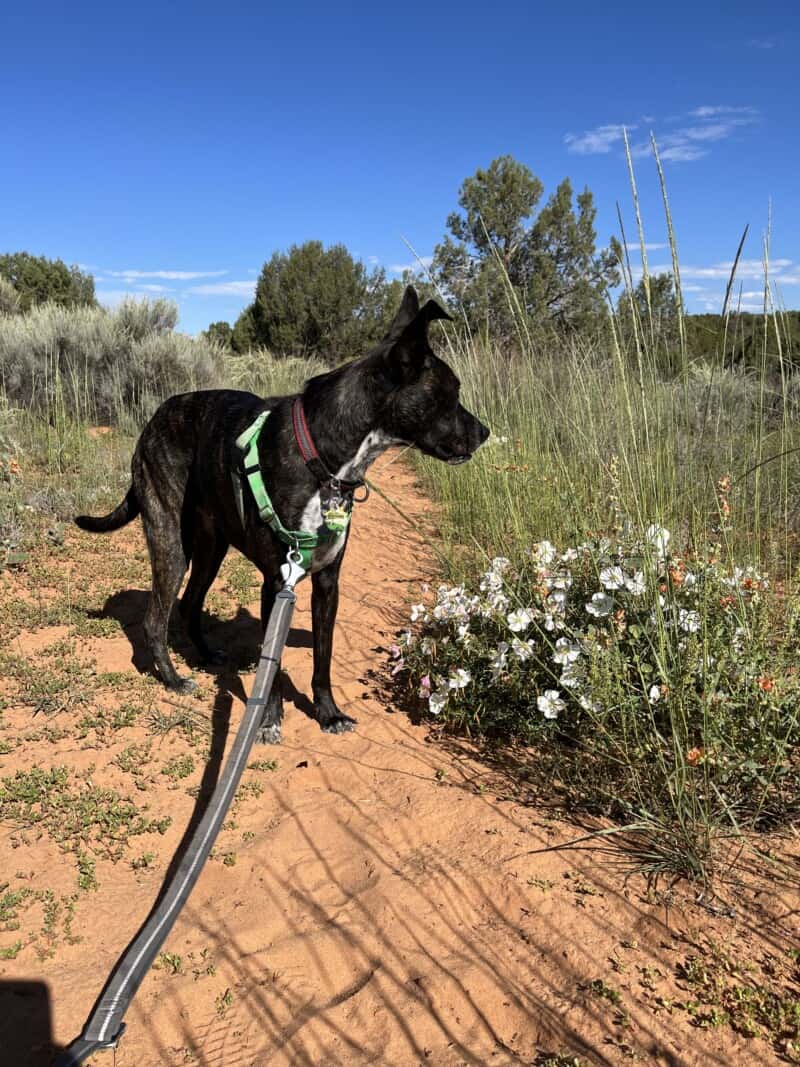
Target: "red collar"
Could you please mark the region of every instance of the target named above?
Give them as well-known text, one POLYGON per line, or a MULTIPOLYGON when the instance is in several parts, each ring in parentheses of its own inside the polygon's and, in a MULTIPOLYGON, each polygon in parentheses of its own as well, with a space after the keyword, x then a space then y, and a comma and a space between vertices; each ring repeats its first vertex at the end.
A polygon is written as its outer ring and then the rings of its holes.
POLYGON ((349 481, 337 478, 328 468, 322 460, 312 438, 306 419, 301 395, 297 396, 292 404, 292 422, 295 439, 300 453, 307 467, 321 485, 331 484, 346 491, 352 491, 364 484, 363 480, 349 481))

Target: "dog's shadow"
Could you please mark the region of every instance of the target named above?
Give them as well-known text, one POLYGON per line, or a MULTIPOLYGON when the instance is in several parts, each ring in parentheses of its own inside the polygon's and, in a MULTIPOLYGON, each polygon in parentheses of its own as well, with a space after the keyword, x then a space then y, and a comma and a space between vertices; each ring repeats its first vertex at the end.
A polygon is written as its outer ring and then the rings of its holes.
MULTIPOLYGON (((255 670, 262 641, 262 623, 241 605, 232 619, 221 619, 204 611, 203 629, 210 646, 224 652, 226 659, 222 665, 212 666, 202 661, 185 630, 177 608, 172 613, 169 629, 169 648, 179 653, 192 670, 201 669, 215 678, 218 692, 214 707, 224 693, 246 700, 246 695, 238 672, 255 670)), ((118 621, 132 647, 132 664, 140 674, 153 674, 153 660, 147 645, 142 623, 149 595, 146 590, 131 589, 112 594, 100 610, 87 612, 87 617, 99 619, 110 618, 118 621)), ((284 698, 304 713, 314 718, 313 704, 309 698, 298 690, 287 673, 283 670, 279 678, 284 698)), ((291 627, 286 647, 311 649, 314 645, 310 631, 291 627)))
MULTIPOLYGON (((204 815, 219 778, 230 727, 230 717, 234 696, 245 701, 247 696, 238 673, 239 669, 254 670, 262 642, 261 622, 241 606, 232 620, 222 620, 206 615, 204 629, 211 643, 226 650, 230 656, 230 662, 210 672, 216 680, 216 690, 212 712, 212 728, 210 749, 193 810, 180 842, 169 864, 157 897, 145 922, 122 953, 103 988, 117 971, 124 956, 148 921, 155 915, 191 844, 195 831, 204 815)), ((142 590, 128 590, 111 595, 102 610, 89 613, 90 617, 117 619, 131 644, 133 666, 142 673, 152 673, 153 666, 144 635, 142 621, 149 594, 142 590)), ((190 667, 201 665, 196 651, 183 630, 177 610, 170 621, 170 647, 180 652, 190 667)), ((305 714, 314 717, 313 703, 299 691, 283 671, 276 681, 281 684, 284 697, 305 714)), ((312 647, 311 635, 303 630, 291 629, 287 645, 294 647, 312 647)), ((92 1011, 96 1010, 103 994, 101 990, 92 1011)))

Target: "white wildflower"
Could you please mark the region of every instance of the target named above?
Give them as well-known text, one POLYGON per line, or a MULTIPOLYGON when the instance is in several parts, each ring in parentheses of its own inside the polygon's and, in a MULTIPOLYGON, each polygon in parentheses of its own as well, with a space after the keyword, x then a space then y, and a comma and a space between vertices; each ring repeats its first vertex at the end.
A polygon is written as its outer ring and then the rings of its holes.
POLYGON ((655 524, 651 524, 646 531, 646 537, 651 546, 655 549, 656 555, 659 560, 663 560, 667 555, 671 535, 668 530, 655 524))
POLYGON ((507 655, 509 648, 508 642, 500 641, 490 662, 493 675, 496 679, 506 669, 507 663, 507 655))
POLYGON ((590 603, 586 604, 586 612, 597 618, 603 618, 609 615, 613 608, 614 604, 613 599, 603 592, 598 592, 593 595, 590 603))
POLYGON ((501 592, 497 592, 487 597, 487 603, 494 613, 499 615, 505 613, 510 605, 510 599, 501 592))
POLYGON ((427 612, 424 604, 414 604, 410 610, 410 619, 412 623, 422 620, 422 621, 426 621, 427 612))
POLYGON ((649 703, 652 705, 658 703, 661 698, 661 686, 653 684, 650 689, 648 695, 649 703))
POLYGON ((491 593, 501 590, 503 582, 502 575, 499 571, 489 570, 483 574, 478 588, 485 593, 491 593))
POLYGON ((527 629, 532 624, 532 617, 526 609, 521 609, 508 614, 507 619, 507 623, 510 629, 514 633, 520 633, 527 629))
POLYGON ((579 645, 572 643, 564 636, 556 640, 553 658, 554 662, 559 665, 566 665, 575 662, 581 654, 581 649, 579 645))
POLYGON ((471 681, 471 674, 465 668, 458 668, 452 672, 449 678, 448 685, 451 690, 459 690, 465 688, 471 681))
POLYGON ((552 543, 547 540, 544 540, 533 545, 531 549, 531 554, 532 558, 537 565, 541 567, 547 567, 553 562, 558 553, 552 543))
POLYGON ((568 663, 564 668, 559 679, 560 684, 567 688, 575 688, 582 682, 582 673, 576 664, 572 663, 568 663))
POLYGON ((431 693, 429 698, 428 707, 431 714, 438 715, 443 709, 447 703, 448 697, 448 691, 438 689, 431 693))
POLYGON ((645 591, 645 581, 643 571, 636 571, 633 575, 625 578, 625 587, 628 592, 635 596, 641 596, 645 591))
POLYGON ((701 622, 699 613, 696 611, 689 611, 685 609, 680 609, 679 616, 679 625, 686 633, 696 633, 699 631, 701 622))
POLYGON ((585 695, 578 696, 578 701, 580 705, 584 710, 595 713, 599 713, 601 709, 599 703, 593 701, 585 695))
POLYGON ((625 577, 621 567, 616 565, 607 567, 600 571, 599 578, 601 583, 606 590, 613 591, 622 588, 625 583, 625 577))
POLYGON ((546 719, 552 720, 557 718, 560 711, 564 709, 565 705, 559 691, 551 689, 546 691, 537 698, 537 707, 546 719))
POLYGON ((533 642, 529 640, 522 641, 514 636, 511 643, 511 648, 514 654, 520 661, 524 662, 530 659, 533 654, 533 642))

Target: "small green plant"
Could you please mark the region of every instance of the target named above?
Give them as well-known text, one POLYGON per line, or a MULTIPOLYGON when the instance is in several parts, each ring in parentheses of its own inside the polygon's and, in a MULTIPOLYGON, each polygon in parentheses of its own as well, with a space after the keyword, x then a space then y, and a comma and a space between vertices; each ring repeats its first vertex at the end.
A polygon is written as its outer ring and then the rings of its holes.
POLYGON ((747 1037, 759 1037, 771 1043, 777 1052, 791 1062, 800 1062, 800 971, 788 951, 785 960, 774 957, 759 961, 747 962, 733 958, 713 942, 708 942, 702 955, 688 955, 675 969, 679 983, 690 992, 692 999, 682 1004, 696 1026, 703 1028, 729 1027, 747 1037))
POLYGON ((182 957, 178 954, 166 952, 161 952, 158 957, 154 966, 157 969, 162 969, 171 975, 175 975, 183 973, 183 962, 182 957))
POLYGON ((182 756, 176 756, 169 760, 162 768, 161 773, 174 781, 184 779, 191 775, 195 767, 195 761, 191 755, 187 754, 182 756))
POLYGON ((247 765, 248 769, 263 772, 271 772, 276 770, 278 766, 278 761, 271 759, 265 759, 253 761, 247 765))
POLYGON ((535 887, 539 889, 543 892, 546 892, 552 889, 556 884, 553 880, 535 877, 527 878, 527 884, 535 887))
POLYGON ((31 829, 43 830, 64 850, 79 854, 88 846, 100 857, 118 861, 129 846, 131 837, 150 832, 164 833, 172 821, 169 816, 158 819, 147 818, 129 799, 122 797, 114 790, 101 788, 92 784, 90 771, 81 776, 71 774, 67 767, 61 766, 46 770, 37 767, 0 779, 0 819, 22 830, 31 829))
POLYGON ((223 1017, 226 1013, 228 1009, 232 1006, 234 999, 233 993, 231 991, 229 987, 224 992, 218 995, 215 1001, 216 1012, 219 1017, 223 1017))
POLYGON ((23 946, 23 941, 18 940, 11 945, 4 947, 0 947, 0 960, 12 960, 16 958, 23 946))
POLYGON ((622 1003, 622 997, 619 991, 607 985, 603 979, 595 979, 579 986, 580 989, 586 990, 596 997, 607 1001, 616 1007, 620 1007, 622 1003))
POLYGON ((151 868, 156 858, 155 852, 146 852, 131 860, 130 866, 133 870, 137 871, 151 868))
POLYGON ((79 850, 77 854, 78 876, 78 886, 82 891, 97 890, 98 886, 95 870, 96 864, 94 859, 85 852, 79 850))

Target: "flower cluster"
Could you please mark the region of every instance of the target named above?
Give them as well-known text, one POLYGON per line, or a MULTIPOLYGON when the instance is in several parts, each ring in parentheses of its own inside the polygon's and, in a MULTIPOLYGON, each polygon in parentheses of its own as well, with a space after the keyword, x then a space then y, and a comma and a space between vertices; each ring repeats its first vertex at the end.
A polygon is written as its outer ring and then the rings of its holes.
POLYGON ((671 532, 654 523, 638 538, 628 535, 616 541, 601 537, 561 552, 547 540, 535 544, 519 564, 498 556, 473 583, 439 586, 434 600, 413 605, 410 627, 394 649, 393 673, 403 672, 431 714, 482 730, 495 728, 531 739, 559 720, 561 728, 576 729, 622 713, 665 717, 679 704, 684 713, 702 720, 704 705, 764 699, 767 692, 756 680, 766 674, 763 647, 755 640, 767 579, 751 567, 726 569, 710 554, 690 560, 671 554, 671 532))

